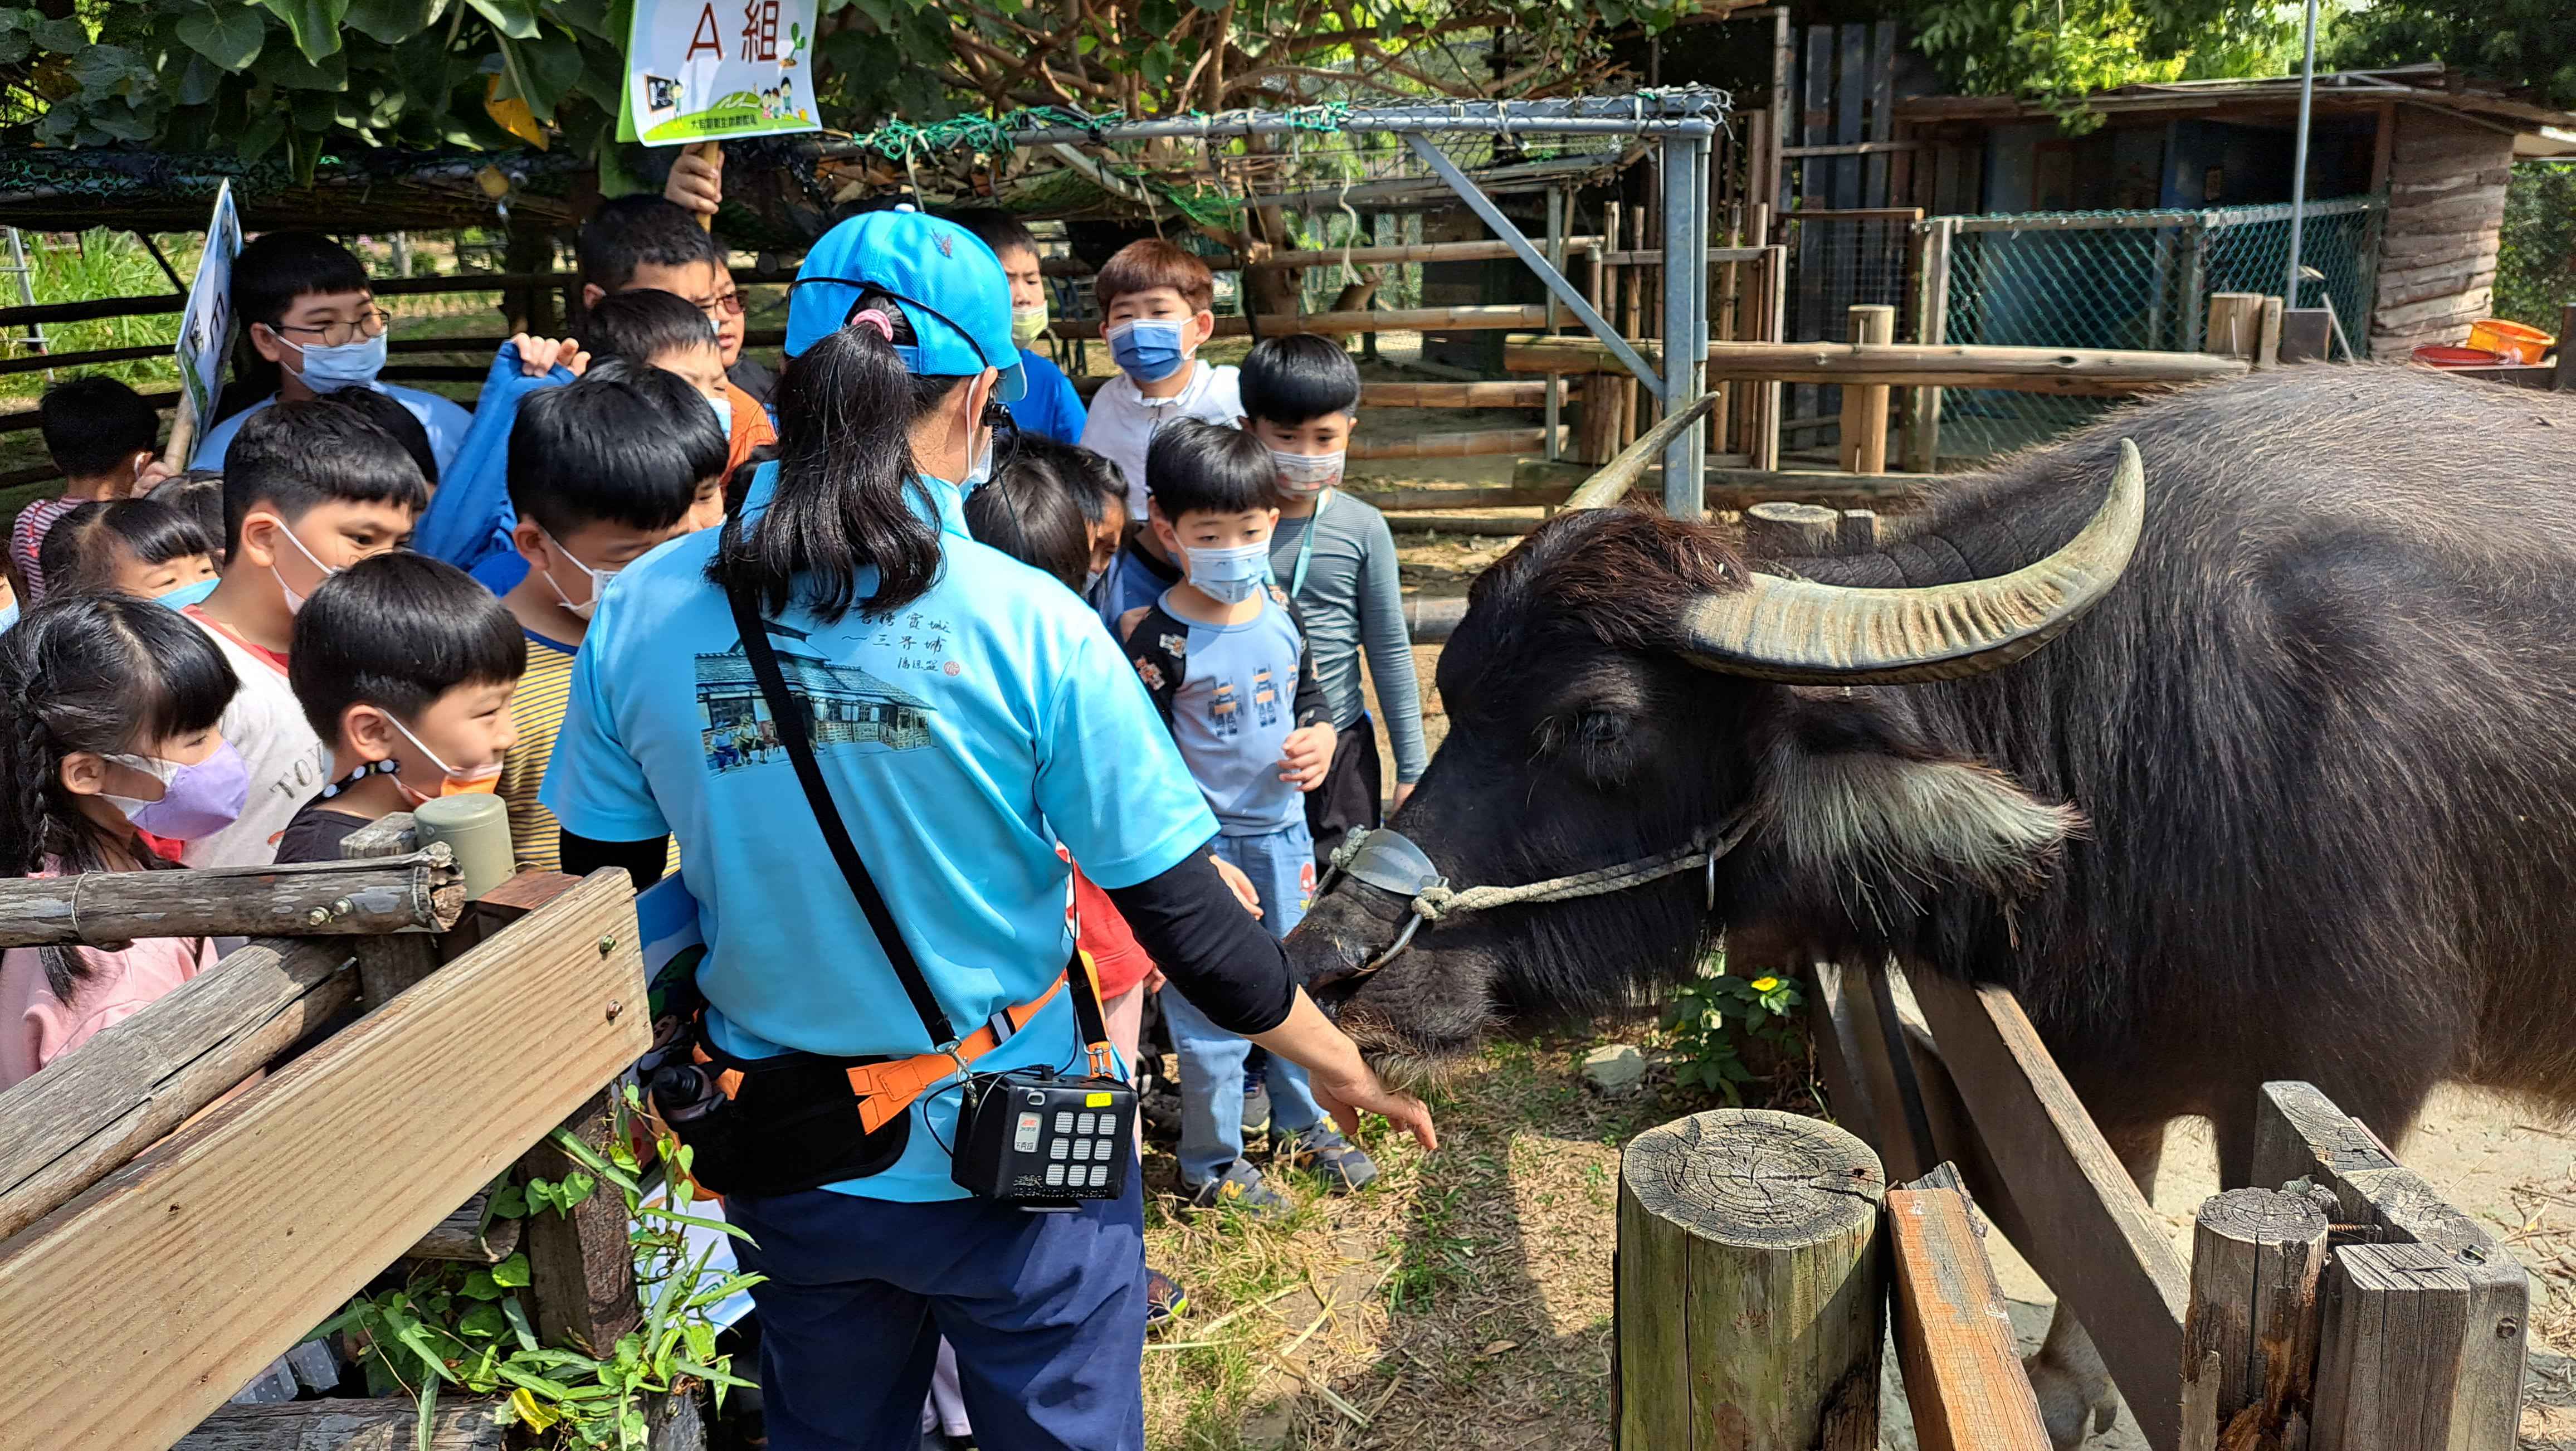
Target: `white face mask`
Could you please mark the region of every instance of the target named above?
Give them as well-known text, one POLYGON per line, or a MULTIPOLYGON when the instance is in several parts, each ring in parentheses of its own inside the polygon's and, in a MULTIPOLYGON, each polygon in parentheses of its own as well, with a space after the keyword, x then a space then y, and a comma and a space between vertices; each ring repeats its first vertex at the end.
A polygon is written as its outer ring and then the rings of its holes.
POLYGON ((1308 454, 1292 452, 1272 447, 1270 451, 1280 492, 1286 495, 1301 497, 1312 496, 1339 482, 1344 472, 1345 450, 1336 450, 1327 454, 1308 454))
POLYGON ((608 566, 595 569, 583 564, 539 525, 538 531, 556 557, 570 564, 587 577, 591 585, 589 598, 579 603, 573 601, 564 593, 550 568, 541 570, 564 608, 577 618, 588 621, 593 617, 608 580, 620 572, 621 566, 608 566))
MULTIPOLYGON (((340 572, 339 568, 326 565, 307 548, 295 533, 281 521, 279 525, 279 533, 318 570, 324 580, 340 572)), ((308 597, 293 590, 285 582, 272 561, 271 570, 280 585, 281 592, 290 615, 298 613, 308 597)))
POLYGON ((1252 598, 1262 587, 1267 576, 1268 543, 1264 541, 1228 548, 1186 548, 1187 582, 1220 603, 1236 604, 1252 598))

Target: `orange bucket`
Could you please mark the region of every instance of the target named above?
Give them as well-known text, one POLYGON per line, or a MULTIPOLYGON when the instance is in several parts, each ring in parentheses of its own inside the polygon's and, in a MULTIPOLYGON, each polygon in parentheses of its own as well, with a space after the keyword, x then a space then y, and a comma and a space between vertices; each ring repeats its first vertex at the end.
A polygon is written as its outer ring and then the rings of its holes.
POLYGON ((2460 368, 2467 367, 2491 367, 2506 362, 2504 356, 2490 349, 2458 346, 2429 344, 2415 347, 2410 355, 2415 363, 2436 367, 2460 368))
POLYGON ((2467 339, 2468 346, 2487 349, 2502 354, 2510 362, 2529 364, 2539 363, 2555 340, 2551 334, 2527 325, 2499 319, 2486 319, 2473 324, 2467 339))

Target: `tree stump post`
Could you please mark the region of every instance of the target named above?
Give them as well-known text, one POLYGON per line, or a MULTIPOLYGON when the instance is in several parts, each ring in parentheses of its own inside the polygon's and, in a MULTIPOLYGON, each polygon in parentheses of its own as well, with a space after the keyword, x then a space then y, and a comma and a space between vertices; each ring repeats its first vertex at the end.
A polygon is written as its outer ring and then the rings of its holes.
POLYGON ((2183 1451, 2306 1445, 2321 1320, 2317 1286, 2326 1260, 2329 1220, 2319 1205, 2305 1195, 2250 1188, 2224 1192, 2205 1201, 2197 1216, 2182 1369, 2183 1451))
POLYGON ((1730 1110, 1700 1113, 1641 1134, 1623 1153, 1618 1219, 1613 1420, 1617 1444, 1629 1451, 1869 1451, 1877 1445, 1879 1373, 1885 1299, 1879 1234, 1885 1183, 1879 1160, 1857 1137, 1820 1121, 1786 1113, 1730 1110))
POLYGON ((1841 521, 1837 511, 1817 505, 1780 501, 1757 503, 1744 512, 1742 526, 1748 551, 1756 558, 1767 560, 1822 557, 1836 553, 1841 521))

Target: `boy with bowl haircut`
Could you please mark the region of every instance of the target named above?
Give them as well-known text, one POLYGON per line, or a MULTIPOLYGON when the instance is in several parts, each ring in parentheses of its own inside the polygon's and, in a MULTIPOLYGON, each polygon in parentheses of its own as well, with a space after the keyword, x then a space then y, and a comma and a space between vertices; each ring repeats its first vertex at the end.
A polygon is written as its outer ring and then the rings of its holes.
MULTIPOLYGON (((695 504, 704 491, 720 488, 725 457, 722 437, 690 383, 663 369, 615 358, 594 363, 580 380, 532 395, 521 406, 510 437, 509 490, 517 518, 511 538, 527 573, 500 601, 523 638, 525 674, 510 708, 516 735, 496 786, 508 806, 518 860, 547 871, 559 865, 559 824, 537 798, 566 714, 575 659, 609 578, 665 541, 697 528, 695 504)), ((665 860, 676 869, 676 844, 665 860)))
POLYGON ((371 821, 445 795, 490 793, 514 736, 510 705, 525 659, 517 625, 499 602, 461 570, 426 556, 399 551, 363 559, 322 584, 296 618, 290 682, 308 724, 332 751, 329 783, 294 816, 281 836, 278 862, 339 860, 343 839, 371 821))
MULTIPOLYGON (((1184 418, 1231 426, 1241 414, 1236 368, 1206 364, 1195 356, 1214 331, 1213 276, 1203 261, 1169 241, 1150 237, 1122 248, 1098 271, 1093 290, 1104 320, 1103 334, 1121 371, 1094 394, 1080 444, 1114 463, 1128 484, 1128 516, 1141 523, 1147 516, 1146 457, 1157 431, 1184 418)), ((1113 628, 1125 611, 1150 602, 1180 577, 1153 530, 1139 529, 1122 552, 1099 606, 1113 628)))
MULTIPOLYGON (((728 380, 719 336, 700 311, 675 294, 653 289, 634 289, 605 296, 592 306, 583 326, 582 345, 596 358, 621 358, 674 373, 698 390, 727 438, 726 474, 747 460, 755 449, 776 442, 776 430, 761 408, 738 409, 731 400, 738 391, 728 380)), ((701 528, 721 519, 720 489, 717 497, 701 500, 701 528)))
POLYGON ((362 386, 389 395, 421 422, 440 470, 446 469, 471 426, 472 415, 456 403, 434 394, 377 381, 387 357, 388 313, 378 307, 363 262, 318 231, 284 231, 265 234, 247 244, 234 260, 230 284, 231 305, 242 327, 235 382, 229 389, 265 394, 211 425, 194 449, 193 463, 204 468, 225 468, 233 440, 249 419, 276 403, 306 400, 337 389, 362 386))
POLYGON ((224 572, 204 601, 181 611, 209 632, 241 680, 220 728, 250 767, 249 799, 234 825, 188 844, 181 860, 190 867, 264 865, 273 862, 280 834, 308 799, 327 782, 330 750, 310 726, 288 680, 296 614, 322 582, 362 559, 405 546, 429 493, 417 467, 398 442, 354 411, 320 399, 276 403, 250 416, 227 456, 223 483, 227 556, 224 572))
MULTIPOLYGON (((1284 591, 1266 582, 1269 539, 1277 518, 1269 453, 1252 435, 1216 424, 1181 419, 1156 435, 1147 463, 1152 488, 1150 526, 1185 572, 1155 603, 1126 612, 1118 634, 1219 825, 1214 852, 1252 879, 1267 931, 1284 938, 1303 917, 1318 876, 1300 793, 1315 789, 1327 773, 1334 734, 1306 664, 1301 628, 1284 591)), ((1167 988, 1161 1001, 1181 1064, 1182 1134, 1179 1156, 1183 1186, 1198 1207, 1232 1205, 1267 1216, 1290 1208, 1243 1153, 1247 1040, 1219 1028, 1177 991, 1167 988)), ((1322 1172, 1337 1193, 1359 1188, 1377 1175, 1375 1163, 1338 1133, 1314 1101, 1305 1073, 1276 1055, 1264 1055, 1272 1139, 1297 1167, 1322 1172)))
POLYGON ((1264 444, 1274 465, 1281 517, 1270 546, 1271 577, 1288 590, 1306 625, 1310 662, 1338 735, 1331 770, 1322 786, 1305 799, 1319 863, 1341 844, 1352 827, 1381 825, 1382 770, 1360 672, 1363 651, 1396 758, 1393 805, 1401 807, 1427 766, 1414 659, 1404 617, 1398 561, 1390 530, 1378 509, 1340 489, 1360 395, 1360 376, 1347 351, 1335 340, 1310 334, 1263 339, 1240 369, 1245 428, 1264 444))
POLYGON ((38 405, 40 429, 49 455, 67 481, 58 498, 32 500, 21 509, 8 536, 10 562, 25 585, 26 603, 35 603, 49 587, 40 553, 47 534, 57 520, 86 502, 124 499, 164 476, 153 456, 160 440, 157 412, 124 382, 90 374, 47 388, 38 405))

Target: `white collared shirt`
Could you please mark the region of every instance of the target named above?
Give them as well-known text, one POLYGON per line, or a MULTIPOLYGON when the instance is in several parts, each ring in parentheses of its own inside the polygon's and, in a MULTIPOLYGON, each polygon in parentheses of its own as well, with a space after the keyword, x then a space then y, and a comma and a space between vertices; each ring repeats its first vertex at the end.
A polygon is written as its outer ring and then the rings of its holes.
POLYGON ((1147 517, 1146 454, 1157 429, 1183 417, 1234 427, 1242 414, 1236 367, 1212 365, 1193 358, 1191 380, 1180 393, 1165 399, 1147 399, 1123 371, 1102 386, 1092 400, 1080 445, 1117 463, 1125 478, 1130 519, 1140 521, 1147 517))

